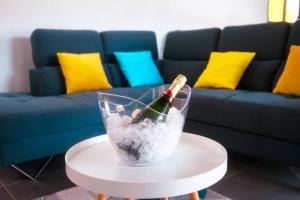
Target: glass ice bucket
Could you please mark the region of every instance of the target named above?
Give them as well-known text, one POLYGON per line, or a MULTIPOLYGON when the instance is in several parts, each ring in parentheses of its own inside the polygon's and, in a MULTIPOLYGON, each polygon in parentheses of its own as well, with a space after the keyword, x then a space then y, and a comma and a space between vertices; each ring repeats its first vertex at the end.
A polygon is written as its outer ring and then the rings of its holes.
POLYGON ((166 159, 171 156, 174 152, 181 136, 188 108, 191 92, 191 88, 186 85, 184 86, 172 102, 170 109, 167 115, 155 111, 150 108, 152 113, 159 114, 160 121, 154 123, 151 119, 146 119, 136 124, 131 124, 132 119, 151 102, 162 95, 167 88, 168 90, 168 84, 151 89, 138 98, 136 99, 118 95, 100 92, 98 94, 99 104, 100 110, 108 136, 122 163, 128 165, 150 165, 166 159))

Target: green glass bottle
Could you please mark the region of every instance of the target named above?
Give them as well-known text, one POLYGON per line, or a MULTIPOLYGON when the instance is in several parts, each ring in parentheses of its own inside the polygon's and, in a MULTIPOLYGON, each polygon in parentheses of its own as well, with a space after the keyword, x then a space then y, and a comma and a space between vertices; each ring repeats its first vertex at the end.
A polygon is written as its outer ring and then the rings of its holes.
POLYGON ((177 94, 182 88, 185 84, 187 80, 185 76, 180 74, 176 78, 172 83, 170 87, 158 98, 152 102, 145 108, 138 113, 133 119, 131 123, 134 124, 138 123, 142 121, 147 118, 151 120, 153 121, 151 122, 165 121, 166 116, 168 113, 173 100, 176 96, 177 94), (165 114, 166 115, 161 115, 161 114, 165 114))

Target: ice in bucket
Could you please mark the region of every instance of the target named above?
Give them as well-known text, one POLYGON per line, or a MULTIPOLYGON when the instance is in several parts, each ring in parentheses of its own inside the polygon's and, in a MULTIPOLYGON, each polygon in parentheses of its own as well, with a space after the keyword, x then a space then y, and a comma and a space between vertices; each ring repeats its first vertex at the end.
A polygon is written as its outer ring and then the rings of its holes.
POLYGON ((180 91, 177 96, 172 102, 171 107, 167 115, 159 113, 165 120, 154 122, 147 118, 140 122, 135 124, 131 124, 133 118, 151 102, 164 93, 168 86, 162 86, 151 89, 137 99, 129 98, 129 97, 100 92, 98 93, 100 110, 108 136, 122 163, 130 165, 149 165, 168 158, 173 154, 179 141, 184 124, 190 98, 191 93, 191 89, 189 86, 185 85, 180 91))

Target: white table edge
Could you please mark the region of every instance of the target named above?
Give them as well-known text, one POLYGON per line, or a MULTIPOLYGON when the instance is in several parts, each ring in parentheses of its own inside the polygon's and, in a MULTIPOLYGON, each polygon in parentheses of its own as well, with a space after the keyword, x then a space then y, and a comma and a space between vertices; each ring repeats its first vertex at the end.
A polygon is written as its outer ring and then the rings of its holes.
MULTIPOLYGON (((165 196, 171 197, 172 196, 177 196, 190 193, 193 191, 198 191, 206 188, 214 184, 220 180, 225 174, 227 170, 227 153, 225 149, 222 145, 215 141, 205 137, 197 135, 220 145, 224 150, 226 152, 226 156, 222 163, 217 167, 197 176, 187 177, 174 181, 175 180, 163 182, 142 183, 143 187, 147 188, 147 191, 143 190, 138 190, 135 188, 140 188, 141 183, 136 183, 120 182, 107 180, 103 180, 94 177, 88 176, 79 172, 72 167, 69 162, 69 158, 75 153, 86 147, 88 145, 92 145, 99 142, 108 140, 108 136, 106 135, 97 136, 83 141, 76 144, 69 149, 65 155, 66 171, 68 178, 75 184, 90 191, 97 193, 103 193, 108 196, 121 197, 148 198, 159 198, 165 196), (165 192, 159 193, 155 190, 155 196, 153 191, 158 187, 165 192), (202 179, 209 180, 202 183, 202 184, 198 182, 202 179), (180 188, 175 191, 174 192, 173 187, 180 188), (133 192, 136 195, 132 196, 133 192), (100 187, 103 190, 99 190, 100 187), (114 188, 120 188, 117 190, 114 188)), ((195 134, 185 133, 184 134, 193 135, 195 134)))

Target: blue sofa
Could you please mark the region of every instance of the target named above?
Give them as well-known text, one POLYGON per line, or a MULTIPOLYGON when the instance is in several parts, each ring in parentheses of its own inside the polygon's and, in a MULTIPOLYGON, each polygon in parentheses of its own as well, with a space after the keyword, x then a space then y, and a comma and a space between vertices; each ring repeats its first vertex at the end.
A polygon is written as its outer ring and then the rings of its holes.
POLYGON ((146 50, 151 51, 154 59, 166 83, 172 81, 178 73, 186 74, 188 80, 188 84, 192 86, 204 69, 212 51, 256 51, 257 55, 240 82, 237 90, 213 89, 204 89, 194 88, 185 127, 185 131, 203 135, 219 141, 228 149, 249 155, 285 162, 294 166, 300 166, 300 98, 286 95, 272 94, 271 92, 284 67, 290 44, 300 45, 300 21, 292 25, 285 23, 271 23, 230 27, 225 27, 223 30, 216 28, 188 31, 176 31, 168 33, 163 53, 163 59, 159 60, 155 33, 150 31, 111 31, 99 32, 88 30, 55 30, 39 29, 34 31, 31 37, 33 58, 35 69, 30 70, 31 93, 0 93, 0 165, 9 165, 65 152, 70 146, 84 139, 105 133, 98 107, 96 92, 84 92, 70 95, 66 95, 64 81, 55 53, 59 51, 70 52, 100 52, 104 69, 113 88, 105 91, 136 98, 152 87, 130 87, 119 67, 113 54, 114 51, 139 51, 146 50))

